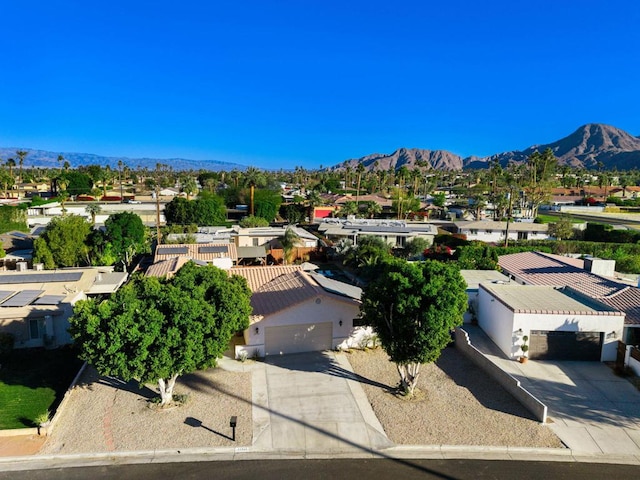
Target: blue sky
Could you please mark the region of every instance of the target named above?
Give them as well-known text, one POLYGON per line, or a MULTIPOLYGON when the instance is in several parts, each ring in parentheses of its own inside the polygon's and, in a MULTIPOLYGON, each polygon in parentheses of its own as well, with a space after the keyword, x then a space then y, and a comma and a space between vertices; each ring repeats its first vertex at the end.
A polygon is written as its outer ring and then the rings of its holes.
POLYGON ((491 154, 557 140, 586 123, 606 123, 640 136, 640 4, 636 0, 488 1, 241 1, 23 1, 1 2, 2 35, 0 41, 0 146, 133 157, 212 159, 266 168, 319 167, 374 153, 390 153, 401 147, 449 150, 462 156, 491 154))

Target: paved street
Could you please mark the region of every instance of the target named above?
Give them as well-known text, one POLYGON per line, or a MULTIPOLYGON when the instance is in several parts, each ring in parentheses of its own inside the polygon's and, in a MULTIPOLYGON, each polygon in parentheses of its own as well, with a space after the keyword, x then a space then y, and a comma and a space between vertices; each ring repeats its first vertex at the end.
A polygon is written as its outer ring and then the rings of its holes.
POLYGON ((99 480, 116 478, 120 480, 141 480, 163 478, 198 479, 225 478, 259 480, 286 479, 313 479, 395 478, 404 480, 417 479, 502 479, 509 478, 581 480, 586 479, 607 479, 614 478, 618 480, 637 478, 638 466, 581 463, 469 460, 381 459, 307 459, 303 460, 268 460, 200 462, 156 463, 125 465, 112 465, 104 467, 84 467, 30 471, 0 472, 0 480, 83 480, 87 478, 99 480))

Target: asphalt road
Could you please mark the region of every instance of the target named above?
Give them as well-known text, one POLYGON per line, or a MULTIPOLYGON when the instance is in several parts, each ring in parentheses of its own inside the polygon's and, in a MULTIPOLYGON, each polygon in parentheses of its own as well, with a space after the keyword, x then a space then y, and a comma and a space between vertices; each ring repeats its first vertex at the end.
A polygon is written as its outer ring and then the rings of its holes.
POLYGON ((638 215, 638 220, 621 219, 584 214, 567 212, 563 213, 550 211, 546 211, 543 213, 550 215, 559 217, 563 216, 567 216, 593 223, 601 223, 619 226, 624 226, 630 229, 636 230, 640 229, 640 215, 638 215))
POLYGON ((157 464, 120 465, 96 467, 87 467, 15 472, 0 472, 0 479, 25 480, 77 480, 89 478, 93 480, 111 479, 128 480, 163 479, 196 480, 209 478, 259 480, 286 479, 383 479, 390 478, 406 480, 413 479, 502 479, 510 478, 545 479, 617 479, 637 479, 639 470, 638 465, 624 465, 580 463, 467 460, 343 459, 323 460, 260 460, 157 464))

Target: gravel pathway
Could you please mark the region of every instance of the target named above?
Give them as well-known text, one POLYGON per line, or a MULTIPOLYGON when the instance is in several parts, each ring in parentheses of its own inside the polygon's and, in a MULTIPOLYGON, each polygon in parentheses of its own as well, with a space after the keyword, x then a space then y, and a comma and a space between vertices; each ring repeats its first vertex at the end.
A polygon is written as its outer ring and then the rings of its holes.
POLYGON ((176 394, 188 394, 187 404, 163 410, 152 408, 149 399, 158 395, 149 388, 140 389, 137 382, 126 383, 107 377, 100 377, 93 368, 87 368, 74 390, 51 435, 39 454, 69 454, 76 453, 189 448, 194 447, 222 447, 250 445, 252 440, 251 373, 216 368, 180 377, 175 388, 176 394), (238 417, 235 442, 231 441, 231 432, 229 421, 232 414, 238 417))
POLYGON ((417 388, 419 392, 411 401, 392 392, 399 382, 399 376, 395 366, 382 349, 363 351, 353 351, 346 355, 356 374, 363 378, 362 385, 374 411, 391 441, 398 444, 411 445, 468 445, 534 447, 562 447, 560 440, 549 428, 535 420, 524 407, 499 385, 455 348, 446 348, 437 363, 422 366, 417 388))

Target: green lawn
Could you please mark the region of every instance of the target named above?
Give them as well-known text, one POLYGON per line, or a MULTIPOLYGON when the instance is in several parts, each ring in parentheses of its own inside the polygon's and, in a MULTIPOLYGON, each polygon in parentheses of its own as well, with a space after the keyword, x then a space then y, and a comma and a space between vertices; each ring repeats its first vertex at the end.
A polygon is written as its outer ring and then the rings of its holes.
POLYGON ((62 399, 71 382, 79 370, 82 362, 77 359, 73 350, 69 348, 52 350, 35 349, 19 350, 14 350, 9 358, 3 359, 0 371, 0 429, 9 429, 29 427, 35 426, 34 419, 40 414, 48 410, 53 413, 62 399))
MULTIPOLYGON (((558 216, 545 214, 538 214, 537 219, 543 223, 556 223, 562 217, 558 216)), ((570 218, 571 223, 585 223, 585 220, 575 218, 571 216, 568 216, 569 220, 570 218)))

